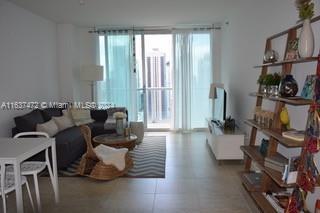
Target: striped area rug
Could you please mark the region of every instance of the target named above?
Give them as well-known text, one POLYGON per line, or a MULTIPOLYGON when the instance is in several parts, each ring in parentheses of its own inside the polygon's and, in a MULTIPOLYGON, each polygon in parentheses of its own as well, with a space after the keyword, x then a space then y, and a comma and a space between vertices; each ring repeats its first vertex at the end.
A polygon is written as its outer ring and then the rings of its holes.
POLYGON ((130 152, 130 155, 134 161, 134 165, 132 169, 128 172, 126 176, 128 177, 151 178, 165 178, 165 172, 166 150, 166 136, 148 136, 143 139, 143 142, 130 152))
MULTIPOLYGON (((143 178, 164 178, 165 176, 166 147, 166 136, 146 136, 141 144, 140 144, 133 150, 129 152, 134 162, 134 166, 124 177, 143 178)), ((72 163, 67 169, 59 171, 59 175, 65 177, 71 177, 78 176, 76 173, 78 167, 80 163, 80 158, 78 160, 72 163)))

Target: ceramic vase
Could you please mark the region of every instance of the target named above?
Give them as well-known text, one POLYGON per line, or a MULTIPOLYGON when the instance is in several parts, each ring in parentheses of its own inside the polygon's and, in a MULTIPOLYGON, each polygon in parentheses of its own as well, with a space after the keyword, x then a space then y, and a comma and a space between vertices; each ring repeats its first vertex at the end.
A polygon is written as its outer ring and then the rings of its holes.
POLYGON ((280 95, 283 97, 293 97, 297 94, 298 90, 298 85, 296 81, 293 77, 292 75, 287 75, 281 80, 280 87, 280 95))
POLYGON ((305 19, 303 22, 303 26, 301 30, 300 37, 299 36, 298 50, 300 57, 304 58, 312 56, 314 51, 314 36, 310 22, 310 19, 305 19))
POLYGON ((116 119, 116 134, 120 136, 124 135, 124 121, 123 121, 124 119, 122 118, 120 119, 116 119))

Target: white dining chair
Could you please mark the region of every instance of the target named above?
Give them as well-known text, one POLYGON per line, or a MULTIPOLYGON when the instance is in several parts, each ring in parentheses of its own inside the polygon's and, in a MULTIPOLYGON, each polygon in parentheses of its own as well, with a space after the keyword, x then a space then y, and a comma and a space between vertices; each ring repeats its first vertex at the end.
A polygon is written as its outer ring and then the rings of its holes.
MULTIPOLYGON (((0 195, 2 198, 3 208, 3 212, 6 213, 7 209, 6 202, 6 195, 11 192, 15 190, 15 178, 13 174, 10 174, 6 173, 5 165, 1 165, 0 179, 1 179, 0 184, 1 192, 0 190, 0 195)), ((25 176, 21 176, 21 186, 26 185, 27 190, 30 201, 33 211, 34 213, 35 211, 34 205, 30 190, 28 182, 26 177, 25 176)))
MULTIPOLYGON (((38 212, 42 212, 41 209, 40 193, 39 191, 38 174, 41 172, 47 167, 50 176, 51 182, 52 183, 54 183, 52 170, 49 158, 49 151, 47 148, 45 151, 45 161, 28 161, 21 163, 21 175, 30 176, 28 175, 33 176, 35 191, 36 195, 37 205, 38 212)), ((14 138, 24 137, 27 136, 31 136, 44 137, 49 138, 48 134, 44 132, 22 132, 15 135, 14 138)), ((13 171, 13 166, 7 166, 6 170, 9 174, 11 173, 12 175, 13 171)))

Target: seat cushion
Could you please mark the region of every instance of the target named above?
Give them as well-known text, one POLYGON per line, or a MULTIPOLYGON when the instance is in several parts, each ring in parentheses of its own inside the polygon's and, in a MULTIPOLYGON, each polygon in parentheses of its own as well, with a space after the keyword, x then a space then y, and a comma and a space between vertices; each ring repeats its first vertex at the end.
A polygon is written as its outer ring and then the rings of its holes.
POLYGON ((20 133, 21 132, 36 131, 36 125, 39 124, 44 123, 45 121, 41 112, 39 109, 36 109, 22 116, 19 116, 14 118, 16 126, 16 127, 20 133))
POLYGON ((90 127, 92 135, 92 137, 94 137, 98 135, 115 133, 115 129, 111 129, 107 130, 104 128, 104 122, 94 122, 87 125, 90 127))
POLYGON ((86 144, 82 135, 80 131, 80 128, 75 126, 64 130, 60 132, 55 135, 56 140, 58 168, 64 168, 74 161, 79 158, 85 153, 86 149, 86 144))
MULTIPOLYGON (((37 174, 42 171, 46 168, 46 164, 45 162, 37 161, 26 161, 21 164, 21 175, 28 175, 37 174)), ((6 172, 12 174, 14 173, 14 169, 12 165, 8 165, 10 166, 6 166, 6 172)))

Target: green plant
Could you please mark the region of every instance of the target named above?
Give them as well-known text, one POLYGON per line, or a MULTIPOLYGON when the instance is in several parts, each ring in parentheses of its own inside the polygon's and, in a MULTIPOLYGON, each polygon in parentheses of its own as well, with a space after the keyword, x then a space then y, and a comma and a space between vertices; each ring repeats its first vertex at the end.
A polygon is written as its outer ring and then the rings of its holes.
POLYGON ((279 85, 281 81, 281 75, 277 74, 279 73, 275 73, 274 72, 273 77, 272 85, 279 85))
POLYGON ((273 81, 274 78, 272 74, 267 74, 264 79, 263 84, 268 86, 272 85, 273 81))
POLYGON ((263 85, 264 84, 264 80, 266 75, 260 75, 257 81, 257 82, 259 85, 263 85))
POLYGON ((299 12, 299 17, 301 20, 310 19, 314 16, 314 2, 313 4, 312 0, 296 0, 295 4, 296 4, 297 9, 299 12))

